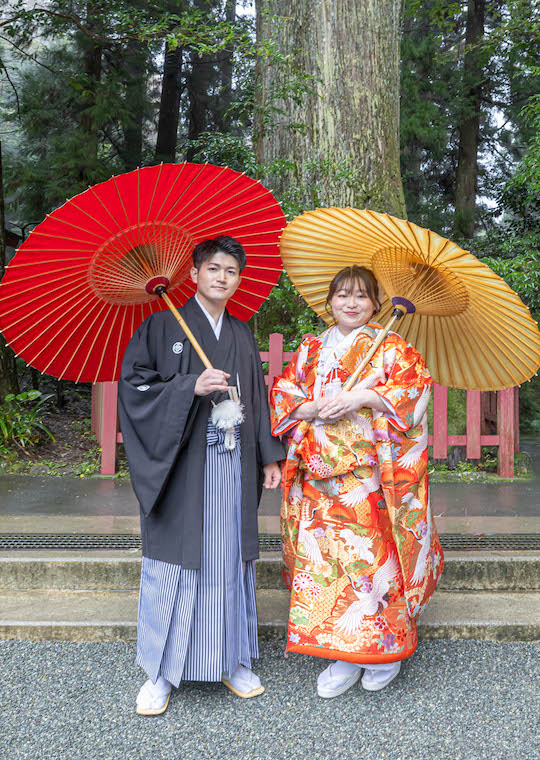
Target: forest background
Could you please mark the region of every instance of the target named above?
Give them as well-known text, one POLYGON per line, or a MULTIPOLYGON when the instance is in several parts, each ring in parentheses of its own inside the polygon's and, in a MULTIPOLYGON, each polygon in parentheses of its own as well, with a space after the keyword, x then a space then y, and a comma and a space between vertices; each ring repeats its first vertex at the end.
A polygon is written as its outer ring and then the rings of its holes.
MULTIPOLYGON (((488 264, 510 284, 537 317, 540 310, 540 4, 535 0, 445 2, 441 0, 257 0, 254 4, 240 0, 51 0, 40 2, 9 1, 0 13, 0 112, 1 116, 0 231, 0 279, 11 251, 47 213, 88 186, 143 165, 188 160, 226 165, 262 180, 273 189, 289 219, 314 206, 349 205, 393 213, 456 241, 488 264)), ((293 349, 302 333, 320 330, 321 325, 284 275, 252 325, 262 350, 271 332, 284 332, 286 348, 293 349)), ((43 385, 43 379, 10 354, 0 338, 0 395, 43 385)), ((523 430, 540 431, 540 396, 538 378, 520 389, 523 430)), ((67 384, 56 383, 57 401, 62 405, 67 384)))

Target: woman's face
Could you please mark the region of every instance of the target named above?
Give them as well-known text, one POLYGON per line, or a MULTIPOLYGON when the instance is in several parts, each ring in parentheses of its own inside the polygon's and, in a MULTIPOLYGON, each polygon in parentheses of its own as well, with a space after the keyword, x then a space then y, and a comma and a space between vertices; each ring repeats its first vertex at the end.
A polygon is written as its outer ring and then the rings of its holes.
POLYGON ((376 310, 376 306, 371 300, 366 292, 364 284, 357 281, 344 283, 342 287, 336 291, 330 302, 331 309, 339 330, 343 335, 347 335, 353 330, 367 323, 371 318, 376 310))

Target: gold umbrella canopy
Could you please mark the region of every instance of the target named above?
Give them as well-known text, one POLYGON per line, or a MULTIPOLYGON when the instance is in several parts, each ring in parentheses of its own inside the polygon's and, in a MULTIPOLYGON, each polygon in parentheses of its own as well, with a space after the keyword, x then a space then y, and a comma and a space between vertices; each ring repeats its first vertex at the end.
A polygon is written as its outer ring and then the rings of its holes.
POLYGON ((406 314, 396 328, 400 335, 415 346, 422 354, 436 382, 446 386, 476 390, 497 390, 518 385, 531 378, 540 367, 540 333, 528 309, 503 280, 474 256, 451 241, 405 220, 367 210, 327 208, 307 212, 291 221, 281 236, 281 253, 286 271, 299 292, 311 308, 329 324, 334 322, 325 307, 330 281, 340 269, 355 264, 371 268, 386 294, 377 321, 384 323, 402 299, 412 304, 416 312, 406 314))

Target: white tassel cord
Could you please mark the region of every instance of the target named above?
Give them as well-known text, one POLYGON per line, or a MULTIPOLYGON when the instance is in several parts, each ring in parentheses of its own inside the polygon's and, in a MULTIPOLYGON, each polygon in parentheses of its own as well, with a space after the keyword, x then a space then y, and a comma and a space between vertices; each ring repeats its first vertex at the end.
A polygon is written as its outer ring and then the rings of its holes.
POLYGON ((245 420, 244 409, 244 405, 237 401, 227 399, 214 406, 211 413, 211 421, 218 429, 225 432, 225 440, 224 445, 228 450, 232 450, 236 447, 234 432, 235 426, 240 424, 245 420))

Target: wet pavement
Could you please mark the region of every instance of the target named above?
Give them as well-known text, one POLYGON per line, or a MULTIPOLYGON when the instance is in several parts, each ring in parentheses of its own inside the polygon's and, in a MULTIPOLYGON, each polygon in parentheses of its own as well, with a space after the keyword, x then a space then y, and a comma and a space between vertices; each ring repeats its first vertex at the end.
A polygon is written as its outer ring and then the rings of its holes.
MULTIPOLYGON (((49 532, 62 530, 62 524, 66 531, 129 532, 138 531, 138 504, 128 479, 15 476, 3 475, 0 479, 0 532, 16 531, 49 532)), ((522 441, 522 449, 532 456, 535 475, 534 480, 493 483, 471 482, 432 483, 432 511, 443 524, 439 528, 448 532, 476 532, 488 530, 498 532, 534 532, 538 529, 540 497, 540 438, 522 441)), ((279 496, 278 492, 264 492, 259 511, 261 532, 278 532, 279 496)))

